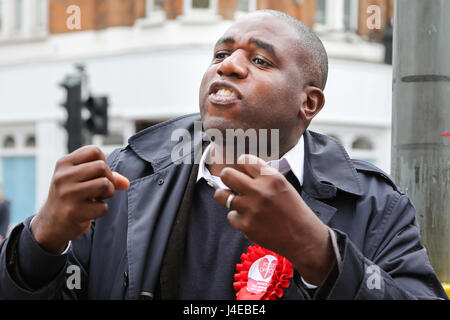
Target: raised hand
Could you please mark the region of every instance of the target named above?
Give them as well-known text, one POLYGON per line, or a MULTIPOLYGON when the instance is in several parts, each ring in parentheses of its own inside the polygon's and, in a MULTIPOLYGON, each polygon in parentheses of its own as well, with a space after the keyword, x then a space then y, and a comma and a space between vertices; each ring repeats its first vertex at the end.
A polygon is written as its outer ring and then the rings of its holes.
POLYGON ((37 242, 47 251, 54 254, 61 253, 70 241, 75 239, 89 230, 92 220, 104 216, 109 208, 103 200, 113 197, 116 190, 123 190, 129 187, 128 179, 110 169, 102 152, 97 146, 85 146, 62 158, 57 162, 51 184, 48 197, 44 205, 35 218, 31 227, 32 233, 37 242))
POLYGON ((252 155, 244 155, 239 158, 238 162, 240 171, 232 168, 223 169, 220 176, 222 180, 232 191, 223 189, 217 190, 215 194, 216 201, 225 206, 231 192, 237 194, 231 203, 231 210, 227 217, 233 227, 244 233, 246 237, 262 246, 279 254, 290 260, 306 281, 312 284, 319 284, 325 279, 335 260, 330 239, 329 230, 307 205, 296 190, 281 173, 271 167, 264 161, 252 155))

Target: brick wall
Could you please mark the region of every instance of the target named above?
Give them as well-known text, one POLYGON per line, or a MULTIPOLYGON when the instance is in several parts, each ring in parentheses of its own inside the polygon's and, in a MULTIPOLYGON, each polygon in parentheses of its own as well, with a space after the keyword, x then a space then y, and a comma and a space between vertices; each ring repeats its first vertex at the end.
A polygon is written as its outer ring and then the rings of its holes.
POLYGON ((393 0, 359 0, 359 15, 358 30, 358 34, 362 36, 367 36, 371 38, 379 38, 382 36, 383 32, 390 20, 393 16, 393 0), (368 28, 367 21, 370 17, 372 13, 367 13, 367 8, 372 5, 376 5, 380 7, 381 11, 381 30, 375 30, 377 29, 372 30, 368 28))
POLYGON ((234 12, 236 11, 238 0, 219 0, 218 2, 218 6, 219 14, 225 19, 232 19, 234 16, 234 12))
POLYGON ((299 20, 306 24, 307 25, 311 28, 313 27, 315 20, 315 15, 317 7, 317 1, 315 0, 303 0, 301 15, 300 14, 299 20))
POLYGON ((316 11, 317 1, 315 0, 258 0, 258 9, 272 9, 284 12, 298 19, 310 27, 312 27, 314 23, 315 11, 316 11))
POLYGON ((145 0, 50 0, 50 6, 49 25, 50 33, 54 34, 87 30, 96 30, 116 26, 130 26, 134 24, 136 19, 140 18, 145 16, 145 0), (72 5, 77 5, 80 9, 80 23, 81 29, 76 29, 70 30, 67 26, 67 20, 71 14, 66 12, 67 8, 72 5))
MULTIPOLYGON (((50 0, 50 33, 54 34, 77 31, 88 30, 97 30, 115 26, 132 26, 136 20, 145 16, 146 0, 50 0), (70 5, 76 5, 80 7, 81 11, 81 30, 69 30, 65 24, 69 15, 66 11, 70 5)), ((273 9, 285 12, 295 17, 311 27, 314 25, 315 15, 317 4, 317 0, 258 0, 258 9, 273 9)), ((383 30, 371 30, 367 27, 367 19, 371 16, 367 12, 368 5, 379 5, 381 9, 382 20, 381 18, 382 29, 386 26, 393 14, 393 6, 394 0, 359 0, 359 11, 358 34, 362 36, 368 36, 374 38, 378 37, 382 34, 383 30)), ((164 10, 168 19, 174 19, 183 13, 183 4, 182 0, 164 0, 163 4, 164 10)), ((219 0, 219 14, 225 19, 232 19, 237 6, 238 0, 219 0)))
POLYGON ((164 0, 164 10, 166 13, 166 17, 169 19, 175 19, 179 14, 180 16, 183 12, 183 7, 182 0, 164 0))
MULTIPOLYGON (((67 32, 71 32, 67 27, 66 22, 69 16, 69 15, 66 11, 69 6, 74 5, 79 6, 81 14, 80 20, 81 24, 81 30, 90 30, 95 28, 96 13, 95 6, 95 1, 89 0, 50 0, 49 15, 49 30, 51 34, 55 34, 67 32)), ((80 31, 80 30, 74 29, 73 31, 80 31)))

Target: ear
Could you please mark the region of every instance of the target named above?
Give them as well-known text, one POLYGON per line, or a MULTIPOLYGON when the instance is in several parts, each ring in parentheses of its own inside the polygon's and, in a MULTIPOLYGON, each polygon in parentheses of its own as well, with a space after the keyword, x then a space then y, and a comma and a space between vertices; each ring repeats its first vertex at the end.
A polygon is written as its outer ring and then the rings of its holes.
POLYGON ((309 86, 304 89, 302 96, 303 97, 301 106, 300 111, 300 115, 303 120, 308 123, 321 111, 325 103, 325 98, 324 94, 322 90, 313 86, 309 86))

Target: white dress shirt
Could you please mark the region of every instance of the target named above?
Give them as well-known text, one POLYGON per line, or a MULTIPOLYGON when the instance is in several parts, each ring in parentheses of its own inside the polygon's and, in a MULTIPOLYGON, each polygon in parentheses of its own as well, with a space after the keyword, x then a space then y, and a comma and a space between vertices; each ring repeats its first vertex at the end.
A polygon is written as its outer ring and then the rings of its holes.
MULTIPOLYGON (((278 166, 278 171, 284 175, 291 170, 301 185, 303 185, 304 163, 304 139, 302 135, 297 144, 278 160, 269 161, 268 164, 273 167, 277 168, 278 166)), ((207 147, 203 153, 199 165, 199 169, 197 177, 197 183, 202 177, 206 180, 208 184, 216 189, 229 189, 222 181, 219 177, 212 175, 206 166, 206 160, 209 155, 211 144, 207 146, 207 147)))

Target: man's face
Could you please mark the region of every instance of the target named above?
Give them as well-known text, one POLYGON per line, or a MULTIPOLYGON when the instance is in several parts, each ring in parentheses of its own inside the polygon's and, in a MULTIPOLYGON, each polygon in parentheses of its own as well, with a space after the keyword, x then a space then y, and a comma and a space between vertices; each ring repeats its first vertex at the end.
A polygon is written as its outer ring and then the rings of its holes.
POLYGON ((204 129, 218 129, 223 132, 227 129, 280 129, 280 143, 287 139, 287 135, 292 134, 293 128, 298 128, 300 117, 299 112, 303 82, 303 78, 298 64, 299 56, 296 35, 285 22, 267 13, 259 13, 250 15, 234 24, 217 43, 214 52, 214 57, 203 78, 200 90, 200 108, 204 129))

